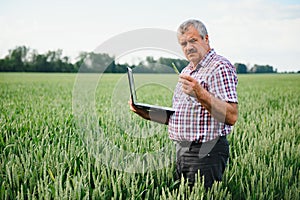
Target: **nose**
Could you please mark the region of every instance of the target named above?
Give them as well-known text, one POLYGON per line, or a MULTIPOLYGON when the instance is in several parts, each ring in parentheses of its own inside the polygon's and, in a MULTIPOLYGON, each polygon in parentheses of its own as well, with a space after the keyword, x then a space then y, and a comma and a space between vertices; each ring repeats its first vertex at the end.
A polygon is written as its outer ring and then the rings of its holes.
POLYGON ((192 45, 189 41, 186 46, 186 51, 188 54, 191 53, 195 52, 196 49, 195 48, 193 45, 193 43, 192 45))
POLYGON ((195 53, 196 51, 195 47, 190 43, 187 43, 185 50, 185 52, 186 54, 195 53))
POLYGON ((188 51, 192 49, 193 49, 193 48, 192 44, 188 42, 186 46, 186 48, 188 51))

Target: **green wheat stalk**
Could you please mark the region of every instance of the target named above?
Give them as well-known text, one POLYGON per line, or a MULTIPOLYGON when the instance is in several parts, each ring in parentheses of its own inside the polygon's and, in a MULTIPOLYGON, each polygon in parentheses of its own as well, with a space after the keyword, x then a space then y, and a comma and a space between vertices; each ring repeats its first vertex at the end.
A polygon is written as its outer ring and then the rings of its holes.
POLYGON ((175 64, 172 62, 172 66, 174 70, 176 73, 177 74, 179 75, 180 73, 177 68, 175 64))

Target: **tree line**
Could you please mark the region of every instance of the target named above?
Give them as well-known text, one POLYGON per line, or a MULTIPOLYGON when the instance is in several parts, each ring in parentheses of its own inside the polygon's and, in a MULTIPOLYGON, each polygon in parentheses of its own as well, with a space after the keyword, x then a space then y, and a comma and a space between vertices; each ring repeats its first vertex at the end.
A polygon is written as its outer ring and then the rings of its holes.
POLYGON ((239 63, 235 63, 234 65, 238 74, 255 73, 277 73, 277 69, 273 69, 273 67, 269 65, 259 65, 255 64, 252 68, 249 69, 245 64, 239 63))
MULTIPOLYGON (((139 73, 174 73, 172 67, 172 63, 174 63, 180 72, 188 63, 188 61, 183 59, 163 58, 155 59, 149 55, 146 59, 135 65, 130 65, 127 63, 121 64, 115 62, 115 57, 105 53, 83 52, 80 53, 76 61, 72 63, 68 56, 63 56, 63 51, 59 49, 55 51, 49 51, 43 54, 39 53, 35 50, 25 46, 19 46, 9 51, 9 53, 2 59, 0 59, 0 72, 66 72, 75 73, 79 72, 94 73, 125 73, 128 67, 135 68, 133 67, 139 66, 135 71, 139 73)), ((277 73, 276 69, 274 70, 272 66, 266 65, 254 65, 250 70, 245 64, 239 63, 235 63, 234 66, 236 67, 237 73, 277 73)))

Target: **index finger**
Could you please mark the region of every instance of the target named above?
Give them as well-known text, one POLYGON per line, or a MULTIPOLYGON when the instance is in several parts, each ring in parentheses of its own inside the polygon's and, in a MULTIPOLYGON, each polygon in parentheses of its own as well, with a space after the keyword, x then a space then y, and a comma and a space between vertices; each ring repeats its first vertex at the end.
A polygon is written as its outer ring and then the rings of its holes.
POLYGON ((180 74, 179 77, 186 80, 191 81, 195 80, 194 79, 194 78, 188 75, 184 74, 180 74))

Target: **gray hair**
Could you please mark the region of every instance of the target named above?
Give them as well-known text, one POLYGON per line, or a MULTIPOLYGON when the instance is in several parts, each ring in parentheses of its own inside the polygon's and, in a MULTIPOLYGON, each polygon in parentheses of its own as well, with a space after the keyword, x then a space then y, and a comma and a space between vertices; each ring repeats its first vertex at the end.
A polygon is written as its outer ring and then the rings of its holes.
POLYGON ((208 36, 207 30, 205 26, 201 21, 193 19, 190 19, 182 23, 179 27, 177 31, 177 36, 181 35, 188 31, 188 28, 189 30, 190 26, 192 26, 197 30, 199 34, 202 38, 202 39, 206 37, 207 34, 208 36))

